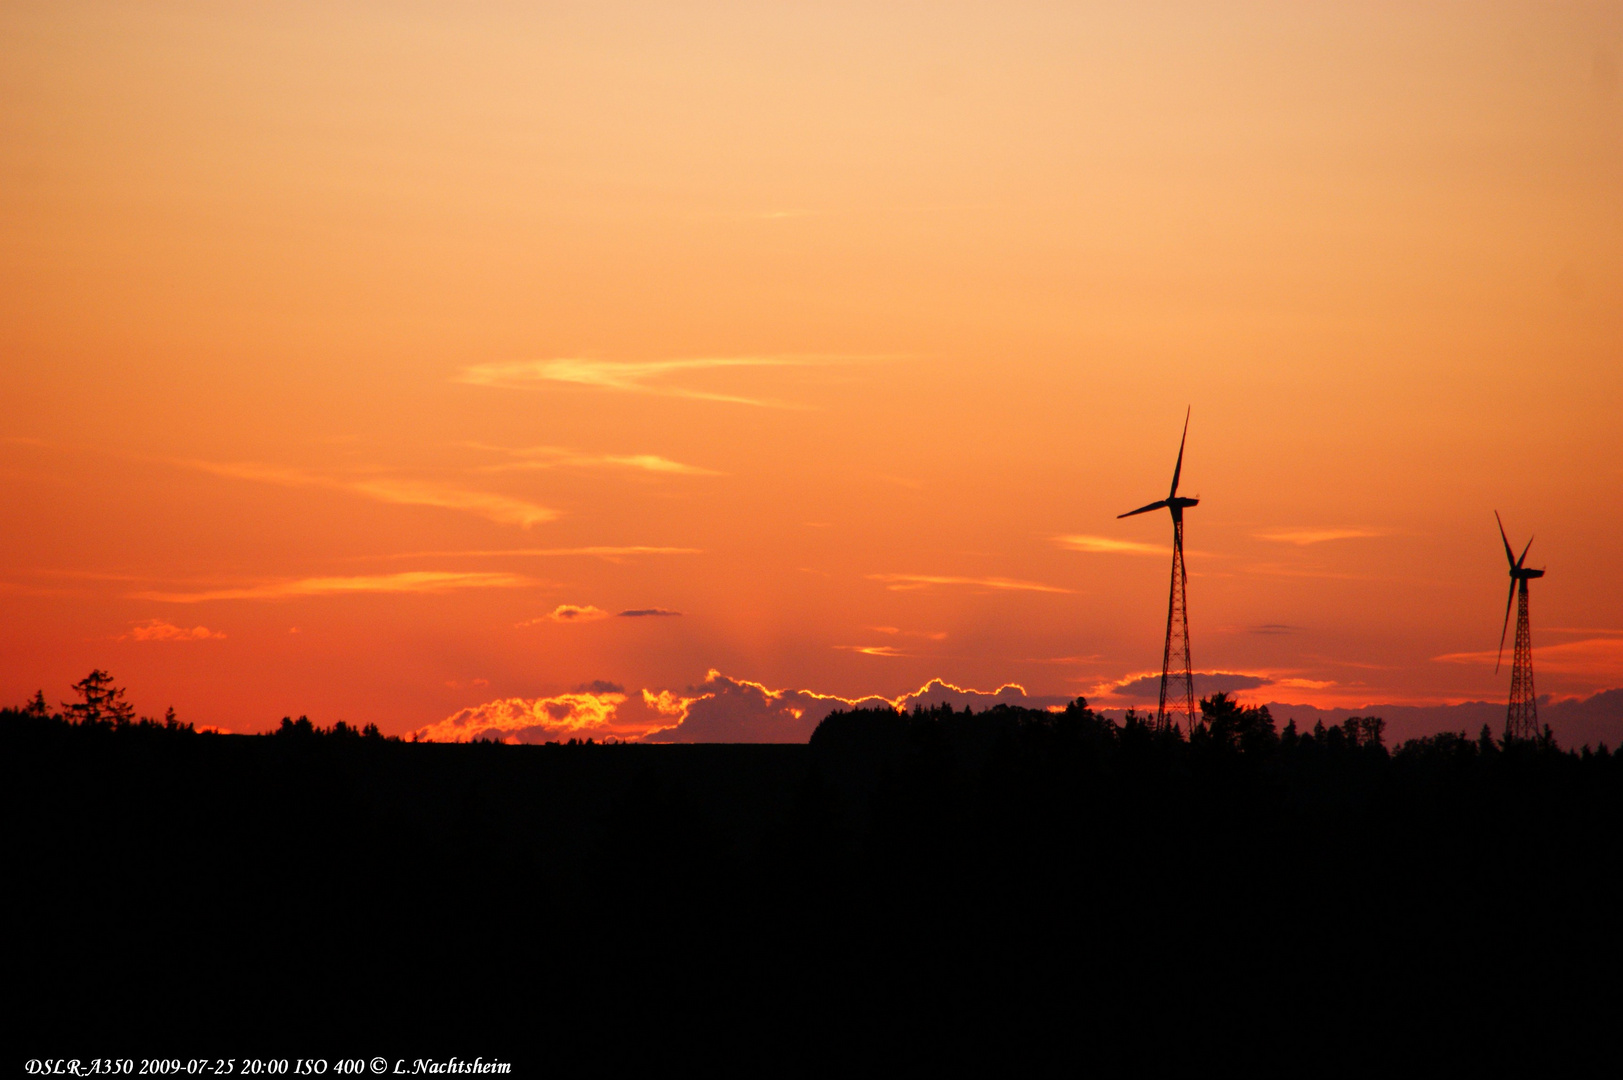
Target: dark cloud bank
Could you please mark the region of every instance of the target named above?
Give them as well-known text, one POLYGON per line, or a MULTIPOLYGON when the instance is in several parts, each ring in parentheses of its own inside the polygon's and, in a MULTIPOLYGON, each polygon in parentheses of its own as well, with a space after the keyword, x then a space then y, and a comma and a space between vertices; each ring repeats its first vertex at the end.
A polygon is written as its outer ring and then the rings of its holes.
MULTIPOLYGON (((824 717, 838 709, 891 707, 891 702, 876 696, 853 701, 796 690, 771 691, 762 685, 713 673, 706 682, 688 691, 696 695, 681 725, 648 737, 649 742, 805 742, 824 717)), ((1380 716, 1386 720, 1388 745, 1443 732, 1463 732, 1474 738, 1485 723, 1496 736, 1504 729, 1506 704, 1480 701, 1440 706, 1373 704, 1358 708, 1325 709, 1303 704, 1256 700, 1268 681, 1255 676, 1224 673, 1197 674, 1196 694, 1241 693, 1247 703, 1267 705, 1281 728, 1293 718, 1300 729, 1316 724, 1337 725, 1353 716, 1380 716)), ((1551 726, 1561 747, 1623 746, 1623 688, 1604 691, 1584 699, 1540 699, 1540 721, 1551 726)), ((970 706, 979 711, 1001 704, 1039 709, 1065 704, 1070 698, 1027 694, 1019 686, 1005 686, 996 691, 965 690, 934 679, 928 685, 902 699, 903 708, 949 704, 958 709, 970 706)), ((1159 675, 1138 680, 1121 690, 1127 696, 1142 696, 1151 710, 1159 693, 1159 675)), ((1097 710, 1119 721, 1126 710, 1110 708, 1097 710)))

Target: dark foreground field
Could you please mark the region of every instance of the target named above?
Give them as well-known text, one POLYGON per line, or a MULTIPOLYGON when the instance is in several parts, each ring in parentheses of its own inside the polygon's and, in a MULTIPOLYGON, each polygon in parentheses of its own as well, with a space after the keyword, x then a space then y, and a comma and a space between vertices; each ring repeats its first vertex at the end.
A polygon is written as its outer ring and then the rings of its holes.
POLYGON ((70 724, 51 717, 0 711, 9 972, 24 1001, 13 1014, 23 1056, 217 1052, 544 1055, 567 1048, 606 1068, 632 1060, 733 1060, 769 1073, 790 1066, 916 1065, 972 1052, 1010 1059, 1063 1044, 1079 1063, 1141 1062, 1174 1052, 1239 1059, 1277 1056, 1303 1036, 1334 1062, 1416 1035, 1438 1052, 1615 1038, 1623 864, 1623 757, 1451 738, 1388 750, 1374 727, 1299 734, 1220 702, 1194 741, 1112 726, 1085 711, 834 715, 808 746, 430 745, 292 728, 272 737, 217 736, 158 726, 70 724))

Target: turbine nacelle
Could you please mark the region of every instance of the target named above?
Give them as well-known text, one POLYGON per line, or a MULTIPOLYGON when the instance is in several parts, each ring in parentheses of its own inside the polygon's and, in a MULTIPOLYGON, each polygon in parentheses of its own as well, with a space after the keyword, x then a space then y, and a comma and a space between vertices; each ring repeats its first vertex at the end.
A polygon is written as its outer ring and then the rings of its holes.
POLYGON ((1186 409, 1186 418, 1169 494, 1166 498, 1120 515, 1118 519, 1134 516, 1165 507, 1170 510, 1175 520, 1180 520, 1184 509, 1198 505, 1199 498, 1178 497, 1177 490, 1181 474, 1181 466, 1186 440, 1190 411, 1186 409))

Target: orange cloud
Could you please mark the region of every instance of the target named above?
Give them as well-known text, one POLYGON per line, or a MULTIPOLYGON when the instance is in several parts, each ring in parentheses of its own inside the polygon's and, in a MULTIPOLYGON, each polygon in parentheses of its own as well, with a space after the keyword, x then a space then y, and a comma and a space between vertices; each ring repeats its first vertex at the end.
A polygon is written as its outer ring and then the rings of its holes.
POLYGON ((649 735, 669 726, 668 715, 645 710, 642 718, 622 717, 619 711, 628 698, 621 689, 580 691, 533 699, 504 698, 461 710, 441 721, 414 731, 410 737, 429 742, 468 742, 486 738, 512 744, 609 737, 633 739, 649 735))
POLYGON ((529 388, 551 382, 604 389, 662 395, 689 399, 761 406, 778 405, 766 400, 660 384, 654 381, 673 372, 728 368, 796 366, 817 362, 810 358, 780 357, 718 357, 631 362, 568 358, 481 364, 468 367, 458 376, 458 381, 483 386, 513 388, 529 388))
POLYGON ((661 474, 718 476, 722 474, 714 470, 685 464, 654 454, 615 455, 611 454, 591 454, 560 447, 505 448, 471 444, 474 448, 506 454, 519 460, 480 467, 481 472, 497 472, 544 470, 562 466, 625 468, 661 474))
POLYGON ((857 652, 866 655, 881 657, 902 657, 908 655, 891 646, 875 646, 835 645, 833 649, 857 652))
MULTIPOLYGON (((1238 693, 1275 685, 1277 680, 1264 674, 1214 671, 1192 673, 1196 699, 1220 692, 1238 693)), ((1116 680, 1104 681, 1094 686, 1088 696, 1092 698, 1116 698, 1140 701, 1156 699, 1160 691, 1161 671, 1138 671, 1116 680)), ((1287 680, 1282 684, 1303 687, 1314 685, 1308 680, 1287 680)))
POLYGON ((1012 591, 1027 591, 1069 594, 1072 590, 1040 583, 997 577, 980 578, 949 576, 894 574, 869 574, 868 579, 887 583, 887 588, 898 591, 925 588, 938 585, 953 585, 1012 591))
POLYGON ((590 546, 592 547, 551 548, 487 549, 409 552, 386 556, 390 558, 467 557, 562 557, 583 556, 596 557, 611 561, 630 556, 653 555, 702 554, 702 549, 681 547, 649 546, 590 546))
POLYGON ((593 621, 609 617, 609 613, 591 605, 560 604, 551 612, 545 615, 518 623, 520 627, 534 625, 544 622, 571 623, 593 621))
POLYGON ((1301 546, 1305 546, 1343 539, 1380 537, 1385 534, 1377 531, 1358 529, 1296 529, 1252 534, 1255 538, 1301 546))
POLYGON ((212 631, 201 625, 189 629, 179 627, 159 619, 152 619, 142 623, 134 624, 128 633, 120 636, 120 640, 151 641, 190 641, 212 639, 222 639, 227 636, 222 632, 212 631))
POLYGON ((1052 538, 1056 544, 1068 550, 1091 553, 1118 554, 1143 554, 1165 556, 1171 555, 1171 547, 1119 539, 1087 535, 1065 535, 1052 538))
POLYGON ((386 503, 444 508, 472 513, 501 524, 515 524, 525 527, 559 518, 558 512, 526 501, 494 493, 459 489, 409 480, 373 477, 349 479, 337 478, 290 469, 253 463, 219 463, 185 459, 177 464, 222 476, 292 487, 311 487, 348 492, 386 503))
MULTIPOLYGON (((1533 653, 1535 671, 1585 676, 1601 679, 1616 679, 1623 670, 1623 637, 1596 637, 1544 646, 1534 646, 1533 653)), ((1492 665, 1500 658, 1497 649, 1447 654, 1433 658, 1440 662, 1483 665, 1492 665)), ((1507 645, 1502 662, 1508 666, 1513 658, 1507 645)))
POLYGON ((1006 684, 991 692, 963 688, 936 678, 893 699, 874 695, 856 699, 804 690, 773 690, 758 682, 730 678, 711 668, 703 684, 682 695, 669 691, 643 692, 644 703, 661 715, 679 721, 647 737, 650 742, 804 742, 827 714, 841 709, 860 708, 906 709, 915 704, 927 707, 941 704, 982 709, 1001 704, 1043 708, 1064 704, 1067 698, 1031 696, 1018 684, 1006 684))
POLYGON ((131 598, 176 603, 190 603, 223 600, 278 600, 298 597, 353 593, 433 593, 466 588, 507 588, 522 587, 534 584, 531 579, 508 573, 412 571, 386 575, 310 578, 249 586, 192 592, 143 592, 130 594, 131 598))

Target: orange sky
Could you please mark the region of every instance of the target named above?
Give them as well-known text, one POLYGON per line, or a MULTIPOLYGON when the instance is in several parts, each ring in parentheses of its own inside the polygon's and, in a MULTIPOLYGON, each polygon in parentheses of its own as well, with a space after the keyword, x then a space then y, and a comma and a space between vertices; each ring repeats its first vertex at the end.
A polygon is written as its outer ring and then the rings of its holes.
POLYGON ((1507 583, 1492 511, 1550 574, 1532 588, 1539 691, 1564 696, 1623 684, 1623 6, 1595 4, 103 4, 11 3, 0 9, 0 401, 0 493, 0 702, 65 688, 93 665, 112 670, 140 709, 247 732, 299 712, 405 732, 472 716, 548 715, 555 729, 638 734, 679 720, 683 700, 761 688, 896 699, 935 678, 988 691, 1016 682, 1037 698, 1090 695, 1159 667, 1170 533, 1166 515, 1114 516, 1164 495, 1188 405, 1189 605, 1195 667, 1254 676, 1256 699, 1351 705, 1503 698, 1509 671, 1492 672, 1507 583))

